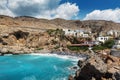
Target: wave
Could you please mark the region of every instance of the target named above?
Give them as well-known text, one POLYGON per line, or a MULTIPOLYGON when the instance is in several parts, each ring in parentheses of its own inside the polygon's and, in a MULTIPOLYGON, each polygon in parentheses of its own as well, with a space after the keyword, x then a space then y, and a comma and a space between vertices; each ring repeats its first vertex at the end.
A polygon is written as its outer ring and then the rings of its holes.
POLYGON ((66 59, 74 61, 83 60, 86 58, 81 56, 82 57, 80 57, 68 55, 61 55, 48 53, 32 53, 27 55, 33 55, 44 56, 55 57, 59 58, 66 59))
POLYGON ((53 78, 50 80, 67 80, 67 77, 62 77, 64 78, 53 78))

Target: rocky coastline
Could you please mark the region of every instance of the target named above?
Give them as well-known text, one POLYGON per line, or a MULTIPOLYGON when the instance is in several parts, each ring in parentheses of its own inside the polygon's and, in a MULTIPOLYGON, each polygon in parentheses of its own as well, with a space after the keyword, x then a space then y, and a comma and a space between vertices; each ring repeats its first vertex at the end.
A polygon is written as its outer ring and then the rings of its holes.
POLYGON ((1 56, 8 55, 14 55, 25 54, 29 54, 34 53, 34 54, 38 53, 36 54, 40 53, 38 54, 43 53, 47 53, 61 55, 67 55, 74 56, 80 58, 82 57, 83 59, 78 61, 78 64, 79 68, 76 68, 76 66, 72 66, 74 67, 72 68, 76 70, 75 76, 70 75, 69 78, 69 80, 120 80, 120 58, 118 57, 106 54, 98 54, 91 51, 88 51, 90 52, 85 54, 87 55, 83 54, 73 53, 69 51, 63 52, 65 51, 60 52, 62 51, 42 50, 30 51, 32 52, 28 51, 27 52, 21 51, 17 51, 17 53, 15 52, 9 52, 7 49, 6 51, 3 47, 3 51, 2 49, 0 54, 1 56))
POLYGON ((88 53, 85 54, 73 52, 71 51, 61 51, 47 50, 38 50, 28 51, 30 50, 26 51, 19 51, 11 52, 8 50, 3 48, 2 52, 1 50, 0 52, 0 56, 10 55, 14 55, 27 54, 49 54, 47 53, 52 54, 53 54, 65 56, 73 56, 78 58, 82 58, 84 60, 88 58, 90 56, 87 55, 88 53))
POLYGON ((87 51, 89 52, 85 54, 84 52, 84 54, 77 52, 79 53, 75 53, 70 51, 63 51, 47 50, 36 50, 32 49, 30 50, 24 49, 27 51, 21 50, 19 51, 15 50, 17 51, 11 50, 10 52, 10 48, 9 48, 5 47, 7 48, 3 48, 0 50, 0 54, 1 56, 8 55, 14 55, 25 54, 29 54, 33 53, 35 54, 38 53, 36 54, 40 53, 39 54, 43 53, 41 54, 45 53, 43 54, 47 53, 61 55, 76 56, 74 57, 82 58, 82 60, 79 60, 78 63, 79 68, 76 68, 76 66, 73 66, 73 68, 71 68, 76 70, 76 72, 75 76, 70 75, 69 78, 69 80, 120 80, 120 58, 115 56, 113 56, 109 54, 99 54, 92 51, 93 50, 87 51))
POLYGON ((34 54, 38 53, 36 54, 40 53, 38 54, 43 53, 41 54, 46 53, 61 55, 67 55, 74 56, 79 58, 83 58, 83 59, 78 61, 78 64, 79 68, 76 68, 76 66, 74 66, 71 68, 76 70, 75 76, 70 75, 69 78, 69 80, 120 80, 120 58, 115 56, 113 56, 109 54, 98 54, 91 51, 90 50, 88 54, 87 52, 85 56, 85 54, 75 53, 68 51, 64 52, 63 50, 62 52, 60 51, 44 50, 38 50, 34 51, 36 50, 30 51, 28 50, 27 52, 23 51, 9 52, 7 49, 6 51, 3 47, 3 51, 2 49, 0 54, 1 56, 8 55, 14 55, 25 54, 29 54, 34 53, 34 54))
POLYGON ((120 80, 120 58, 118 57, 117 57, 110 55, 99 54, 93 53, 95 54, 91 53, 90 53, 89 57, 90 55, 90 57, 83 61, 79 60, 78 62, 78 66, 80 67, 76 72, 75 76, 73 77, 74 76, 69 76, 69 80, 120 80))

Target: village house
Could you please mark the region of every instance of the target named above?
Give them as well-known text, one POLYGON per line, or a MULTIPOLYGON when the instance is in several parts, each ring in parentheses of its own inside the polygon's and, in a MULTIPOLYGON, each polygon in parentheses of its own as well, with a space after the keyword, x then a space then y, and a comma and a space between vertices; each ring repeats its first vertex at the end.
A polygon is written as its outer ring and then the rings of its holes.
POLYGON ((111 30, 107 32, 107 35, 115 37, 119 37, 120 35, 120 31, 116 30, 111 30))
POLYGON ((82 33, 82 37, 86 38, 89 37, 89 34, 85 33, 83 35, 82 33))
POLYGON ((84 31, 82 30, 76 30, 77 35, 75 36, 79 37, 83 35, 84 33, 84 31))
POLYGON ((65 33, 65 35, 72 36, 76 36, 76 31, 71 29, 63 29, 63 30, 65 33))
POLYGON ((115 46, 114 44, 113 49, 120 49, 120 40, 115 40, 115 46))
POLYGON ((104 42, 108 40, 109 40, 109 36, 100 36, 96 38, 97 41, 105 43, 104 42))
POLYGON ((89 34, 91 34, 91 31, 87 31, 82 29, 78 30, 67 29, 63 29, 63 30, 65 33, 65 35, 77 37, 83 37, 84 38, 89 37, 89 34))

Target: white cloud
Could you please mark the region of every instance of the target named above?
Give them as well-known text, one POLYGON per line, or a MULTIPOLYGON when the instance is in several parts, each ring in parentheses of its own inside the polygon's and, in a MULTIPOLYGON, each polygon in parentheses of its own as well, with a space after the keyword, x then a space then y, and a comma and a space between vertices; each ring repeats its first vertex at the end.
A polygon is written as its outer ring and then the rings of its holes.
POLYGON ((74 17, 77 16, 78 13, 79 11, 79 7, 78 6, 76 6, 76 4, 65 3, 60 5, 60 6, 58 6, 56 9, 53 10, 47 10, 47 11, 45 11, 45 13, 43 15, 40 15, 41 18, 43 16, 44 19, 45 17, 49 17, 49 18, 64 18, 64 19, 69 19, 72 18, 74 16, 74 17), (44 16, 43 15, 44 15, 44 16), (47 16, 46 16, 47 15, 47 16))
POLYGON ((95 10, 90 13, 88 13, 84 19, 85 20, 107 20, 111 21, 120 22, 120 9, 118 8, 114 9, 110 9, 102 10, 95 10))
POLYGON ((17 16, 30 16, 42 18, 52 19, 53 18, 58 18, 71 19, 71 18, 76 16, 79 11, 79 7, 75 4, 68 3, 64 3, 60 4, 60 1, 62 0, 0 0, 0 14, 2 15, 17 16))
POLYGON ((8 9, 6 3, 7 5, 7 1, 3 0, 5 1, 0 1, 0 15, 9 15, 14 16, 14 14, 8 9))

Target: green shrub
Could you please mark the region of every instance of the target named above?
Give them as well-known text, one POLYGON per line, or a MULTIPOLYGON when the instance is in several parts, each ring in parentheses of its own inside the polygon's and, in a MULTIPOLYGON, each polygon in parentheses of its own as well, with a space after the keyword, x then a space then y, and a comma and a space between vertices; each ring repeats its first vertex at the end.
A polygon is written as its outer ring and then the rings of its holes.
POLYGON ((110 40, 112 39, 108 40, 101 46, 103 46, 109 49, 113 47, 112 46, 115 44, 114 40, 110 40))
POLYGON ((93 50, 102 50, 106 49, 106 47, 99 45, 95 46, 94 45, 93 50))
POLYGON ((50 36, 54 31, 53 29, 48 29, 47 32, 50 36))
POLYGON ((76 47, 78 46, 67 46, 67 48, 73 51, 77 51, 81 50, 85 51, 89 49, 88 48, 87 46, 76 47))
POLYGON ((35 50, 43 50, 43 48, 38 48, 35 50))
POLYGON ((48 29, 47 32, 50 36, 60 37, 60 40, 64 39, 65 35, 65 32, 61 29, 55 29, 57 30, 52 29, 48 29))
POLYGON ((57 46, 55 47, 53 48, 56 49, 60 48, 61 47, 57 46))
POLYGON ((51 42, 53 44, 57 44, 59 42, 53 39, 51 42))
POLYGON ((106 42, 100 45, 95 46, 94 45, 93 50, 101 50, 108 49, 112 48, 112 47, 115 43, 114 44, 114 40, 107 40, 106 42))

